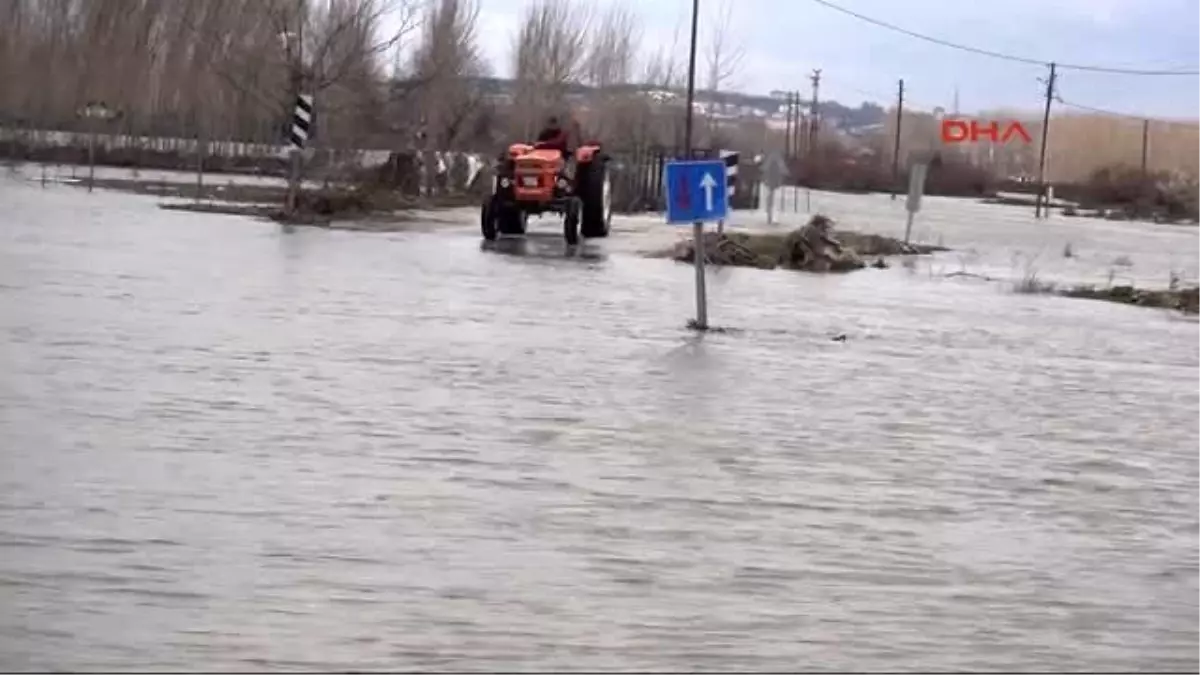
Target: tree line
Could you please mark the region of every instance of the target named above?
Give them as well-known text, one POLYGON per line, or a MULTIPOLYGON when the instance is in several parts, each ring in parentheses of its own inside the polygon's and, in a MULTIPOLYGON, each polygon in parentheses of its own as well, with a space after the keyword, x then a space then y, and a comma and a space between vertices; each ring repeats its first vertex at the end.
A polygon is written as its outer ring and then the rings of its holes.
MULTIPOLYGON (((122 114, 111 128, 127 134, 214 138, 271 143, 281 141, 298 91, 315 95, 318 141, 326 146, 391 148, 417 142, 448 150, 491 144, 508 134, 529 134, 546 114, 565 110, 569 87, 583 83, 592 92, 579 120, 596 136, 628 132, 630 144, 650 137, 665 141, 669 124, 657 124, 660 109, 627 87, 634 83, 677 90, 684 83, 678 42, 650 50, 641 49, 641 20, 627 4, 598 11, 582 0, 537 0, 525 8, 510 51, 516 105, 506 105, 478 84, 493 71, 478 45, 480 0, 4 0, 0 10, 0 125, 71 130, 83 128, 78 111, 89 102, 100 101, 122 114)), ((737 73, 742 53, 722 24, 715 24, 703 64, 711 90, 729 86, 737 73)), ((732 12, 732 0, 725 0, 720 11, 732 12)))
MULTIPOLYGON (((686 81, 686 26, 682 16, 670 41, 646 39, 641 19, 631 4, 616 4, 599 11, 585 0, 534 0, 524 8, 510 47, 511 101, 484 86, 499 64, 489 63, 479 46, 479 0, 3 0, 0 11, 0 126, 72 130, 87 128, 77 113, 90 101, 102 101, 122 114, 108 128, 129 135, 231 140, 276 144, 282 142, 297 92, 316 95, 316 145, 324 148, 419 149, 490 151, 510 139, 531 136, 548 113, 566 114, 571 100, 583 133, 635 153, 651 146, 682 147, 683 96, 666 101, 646 97, 647 90, 681 93, 686 81)), ((1107 165, 1139 166, 1142 133, 1138 122, 1092 115, 1055 116, 1050 136, 1048 174, 1055 181, 1079 181, 1107 165)), ((710 2, 702 21, 696 84, 711 93, 738 87, 744 50, 732 33, 734 0, 710 2)), ((823 128, 805 171, 816 178, 838 175, 847 163, 874 163, 872 181, 888 180, 896 116, 891 109, 884 129, 866 143, 873 160, 839 151, 840 139, 823 128)), ((711 108, 696 121, 698 147, 731 147, 751 153, 783 146, 783 132, 759 118, 724 124, 711 108)), ((1152 123, 1147 161, 1149 171, 1196 171, 1197 125, 1152 123)), ((1036 172, 1037 144, 972 149, 949 158, 1002 175, 1036 172)), ((906 109, 900 134, 902 157, 922 151, 937 134, 932 118, 906 109)), ((1026 124, 1035 141, 1040 134, 1040 119, 1026 124)))

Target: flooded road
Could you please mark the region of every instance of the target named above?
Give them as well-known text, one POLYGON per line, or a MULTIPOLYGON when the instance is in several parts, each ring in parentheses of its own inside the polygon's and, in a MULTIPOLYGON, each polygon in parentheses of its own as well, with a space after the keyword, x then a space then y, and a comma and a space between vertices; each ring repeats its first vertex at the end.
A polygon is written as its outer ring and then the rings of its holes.
POLYGON ((735 269, 710 277, 710 320, 739 330, 696 338, 682 328, 693 312, 691 267, 626 255, 617 239, 567 259, 555 237, 535 238, 521 250, 484 251, 471 227, 384 234, 301 229, 288 233, 264 222, 161 211, 148 199, 68 188, 46 190, 0 182, 0 665, 3 669, 322 670, 514 669, 529 670, 1197 670, 1198 326, 1166 312, 1055 297, 1019 295, 894 268, 833 277, 735 269))

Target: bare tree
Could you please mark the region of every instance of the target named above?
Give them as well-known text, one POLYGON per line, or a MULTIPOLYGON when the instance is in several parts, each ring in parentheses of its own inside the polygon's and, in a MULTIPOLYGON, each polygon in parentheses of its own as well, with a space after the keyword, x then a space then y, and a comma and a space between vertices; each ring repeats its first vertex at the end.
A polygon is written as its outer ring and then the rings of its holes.
POLYGON ((713 27, 707 39, 705 48, 706 72, 706 87, 709 97, 707 119, 710 143, 715 144, 717 129, 717 123, 715 116, 717 104, 723 105, 722 90, 735 85, 735 78, 739 75, 742 61, 744 57, 744 49, 734 38, 732 34, 734 13, 732 0, 721 0, 708 24, 713 27))
POLYGON ((487 71, 478 46, 476 33, 479 8, 477 0, 436 0, 427 7, 422 30, 422 39, 413 56, 412 78, 420 87, 420 110, 427 141, 439 149, 448 149, 454 146, 468 126, 468 118, 479 108, 480 96, 477 80, 487 71))
POLYGON ((626 4, 615 4, 600 16, 589 36, 583 68, 583 81, 591 87, 586 124, 588 136, 603 139, 610 143, 628 143, 641 132, 647 111, 646 100, 633 84, 633 73, 642 31, 637 16, 626 4))
POLYGON ((678 47, 678 32, 670 48, 666 49, 660 48, 646 56, 643 67, 641 79, 644 84, 669 93, 676 93, 684 84, 686 73, 675 54, 678 47))
POLYGON ((644 56, 641 77, 644 86, 650 90, 646 92, 652 103, 652 113, 646 123, 646 143, 672 143, 680 145, 686 110, 686 102, 683 94, 687 72, 686 63, 679 58, 680 52, 681 35, 685 24, 685 17, 680 15, 673 30, 671 44, 666 47, 660 46, 644 56))
MULTIPOLYGON (((435 167, 433 151, 451 149, 469 127, 468 120, 478 109, 480 101, 477 79, 485 70, 476 40, 476 30, 479 8, 476 0, 431 0, 425 10, 421 32, 421 40, 413 54, 407 80, 406 94, 416 94, 414 107, 419 111, 419 127, 422 134, 425 167, 435 167)), ((431 191, 436 187, 435 171, 426 171, 426 188, 431 191)))
POLYGON ((384 75, 380 68, 389 50, 395 51, 419 23, 416 0, 1 0, 0 15, 0 117, 37 121, 43 128, 76 129, 75 111, 88 101, 96 99, 124 112, 120 129, 133 133, 193 137, 202 119, 207 131, 230 138, 278 143, 295 94, 302 88, 317 95, 320 140, 349 141, 377 123, 382 111, 384 75))
MULTIPOLYGON (((363 129, 370 129, 382 105, 381 89, 383 58, 417 28, 418 12, 414 0, 258 0, 251 17, 243 17, 244 25, 256 27, 256 40, 232 40, 226 35, 218 39, 224 45, 223 58, 209 64, 227 86, 258 102, 267 113, 286 119, 292 101, 300 92, 313 96, 320 144, 330 148, 353 146, 363 138, 363 129), (383 28, 390 19, 390 29, 383 28)), ((293 155, 287 209, 293 209, 303 173, 299 153, 293 155)), ((211 31, 200 30, 201 39, 211 39, 211 31)), ((240 0, 246 8, 251 0, 240 0)))
POLYGON ((585 80, 593 87, 603 91, 615 86, 629 83, 632 77, 637 47, 641 37, 641 32, 636 15, 627 5, 617 4, 611 6, 600 18, 590 35, 590 42, 583 65, 585 80))
POLYGON ((309 31, 312 41, 307 47, 313 55, 306 67, 310 69, 311 88, 315 93, 349 78, 354 82, 377 81, 382 76, 380 56, 396 48, 419 27, 419 7, 414 0, 325 0, 326 4, 312 15, 315 30, 309 31), (386 21, 391 21, 391 30, 383 30, 386 21))
POLYGON ((516 38, 512 56, 516 83, 516 124, 525 136, 532 135, 535 122, 549 110, 562 108, 565 104, 569 86, 579 82, 586 72, 587 54, 587 30, 590 23, 587 4, 573 0, 538 0, 527 6, 516 38))

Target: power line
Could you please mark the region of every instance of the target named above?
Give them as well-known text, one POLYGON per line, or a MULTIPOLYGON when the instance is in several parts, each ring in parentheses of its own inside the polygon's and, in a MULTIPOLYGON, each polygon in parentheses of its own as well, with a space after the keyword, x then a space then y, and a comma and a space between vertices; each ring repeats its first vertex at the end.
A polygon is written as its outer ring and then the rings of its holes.
POLYGON ((1138 116, 1089 106, 1066 101, 1056 95, 1055 102, 1063 106, 1090 112, 1111 116, 1139 120, 1145 119, 1145 116, 1138 116))
MULTIPOLYGON (((811 0, 816 3, 871 24, 929 42, 964 51, 1009 61, 1042 66, 1048 66, 1051 61, 1031 58, 984 49, 961 44, 919 33, 855 12, 825 0, 811 0)), ((1061 69, 1128 75, 1153 76, 1194 76, 1200 74, 1198 70, 1142 70, 1075 64, 1057 63, 1057 67, 1061 69)))
MULTIPOLYGON (((885 103, 890 106, 895 94, 893 93, 886 94, 875 90, 865 89, 852 86, 839 84, 840 87, 858 94, 874 98, 876 103, 885 103)), ((926 101, 914 100, 906 93, 905 102, 910 105, 906 106, 906 109, 913 110, 917 110, 921 108, 927 108, 931 110, 939 106, 926 101)))
POLYGON ((1148 120, 1156 124, 1165 125, 1193 126, 1197 124, 1195 121, 1188 121, 1156 118, 1144 115, 1137 115, 1109 110, 1072 102, 1064 100, 1060 97, 1056 95, 1055 102, 1062 106, 1112 117, 1121 118, 1140 122, 1148 120))

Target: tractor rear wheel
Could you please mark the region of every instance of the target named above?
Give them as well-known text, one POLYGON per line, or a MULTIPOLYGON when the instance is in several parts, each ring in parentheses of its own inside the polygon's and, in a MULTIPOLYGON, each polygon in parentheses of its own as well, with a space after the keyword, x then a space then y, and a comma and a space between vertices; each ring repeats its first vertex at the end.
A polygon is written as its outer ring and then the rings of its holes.
POLYGON ((582 203, 582 235, 587 238, 603 238, 609 235, 611 220, 611 183, 605 162, 598 158, 592 162, 579 167, 577 184, 582 203))

